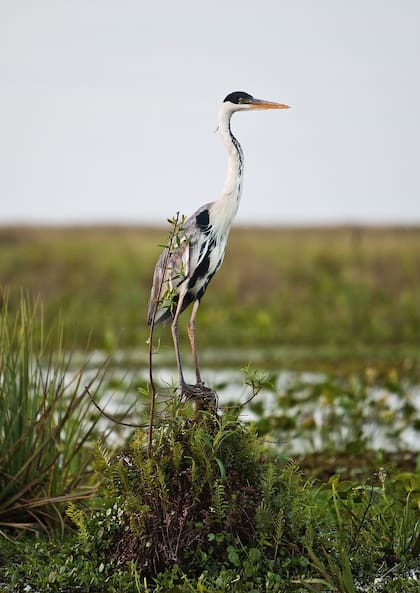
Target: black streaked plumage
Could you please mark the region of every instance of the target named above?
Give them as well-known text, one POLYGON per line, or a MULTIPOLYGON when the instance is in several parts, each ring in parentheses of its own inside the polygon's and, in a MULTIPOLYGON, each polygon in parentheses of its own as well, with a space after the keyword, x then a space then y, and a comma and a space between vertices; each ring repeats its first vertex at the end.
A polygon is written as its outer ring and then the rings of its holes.
POLYGON ((206 209, 197 214, 196 217, 196 222, 199 228, 205 233, 209 233, 211 229, 209 227, 209 213, 208 209, 206 209))

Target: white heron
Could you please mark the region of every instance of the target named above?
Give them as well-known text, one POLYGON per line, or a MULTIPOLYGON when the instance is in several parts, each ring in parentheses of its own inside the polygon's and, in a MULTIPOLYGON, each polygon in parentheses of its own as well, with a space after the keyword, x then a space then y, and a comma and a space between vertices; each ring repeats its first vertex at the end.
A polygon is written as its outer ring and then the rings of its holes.
POLYGON ((199 396, 212 391, 204 386, 201 377, 195 340, 195 319, 200 302, 210 281, 221 266, 224 256, 230 227, 238 209, 242 191, 244 160, 242 148, 232 133, 230 125, 231 117, 234 112, 267 109, 287 109, 288 105, 257 99, 245 92, 237 91, 227 95, 220 108, 218 119, 218 129, 228 154, 228 170, 222 193, 216 201, 201 206, 182 226, 176 247, 164 249, 155 267, 148 311, 148 324, 164 322, 170 320, 179 378, 180 394, 189 397, 199 396), (196 382, 195 386, 186 384, 182 368, 178 335, 178 321, 180 314, 193 302, 192 310, 188 325, 188 334, 191 346, 196 382), (169 291, 172 296, 170 303, 161 296, 169 291))

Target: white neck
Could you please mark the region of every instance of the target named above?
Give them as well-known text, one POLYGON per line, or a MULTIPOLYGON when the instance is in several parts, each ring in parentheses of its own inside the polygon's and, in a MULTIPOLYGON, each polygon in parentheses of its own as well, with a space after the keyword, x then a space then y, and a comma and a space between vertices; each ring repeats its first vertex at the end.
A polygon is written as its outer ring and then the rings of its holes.
POLYGON ((228 154, 228 170, 224 186, 221 194, 217 201, 213 204, 211 209, 212 223, 213 227, 221 234, 227 234, 238 209, 242 191, 242 187, 244 156, 241 146, 230 130, 230 121, 233 111, 230 106, 225 103, 223 103, 219 112, 219 131, 228 154))

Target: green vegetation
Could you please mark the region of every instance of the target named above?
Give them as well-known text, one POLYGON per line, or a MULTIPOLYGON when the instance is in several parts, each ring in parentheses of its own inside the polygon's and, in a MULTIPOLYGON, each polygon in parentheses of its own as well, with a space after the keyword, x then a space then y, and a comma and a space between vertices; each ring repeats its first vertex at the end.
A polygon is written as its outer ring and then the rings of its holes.
MULTIPOLYGON (((81 385, 83 367, 75 372, 68 371, 71 359, 61 351, 62 333, 58 325, 50 329, 49 334, 34 337, 34 328, 41 327, 37 308, 30 307, 25 299, 21 300, 19 311, 13 321, 8 314, 7 300, 5 296, 0 319, 0 526, 18 529, 35 529, 41 527, 51 532, 59 528, 64 529, 62 514, 68 501, 84 498, 94 492, 89 474, 92 456, 87 445, 95 432, 95 427, 98 417, 89 412, 90 400, 81 385)), ((93 376, 91 381, 93 397, 97 392, 103 378, 103 370, 93 376)))
MULTIPOLYGON (((200 348, 266 348, 284 346, 303 349, 309 358, 316 359, 315 346, 337 354, 369 349, 371 353, 384 349, 394 358, 417 348, 420 330, 420 228, 387 229, 345 228, 295 229, 249 229, 233 228, 224 263, 206 295, 198 315, 200 348)), ((0 282, 10 288, 10 308, 13 313, 18 306, 20 288, 42 301, 47 325, 59 315, 71 331, 66 333, 73 347, 75 338, 82 347, 88 343, 95 347, 143 347, 148 335, 145 320, 154 264, 167 237, 167 229, 118 228, 28 229, 3 228, 0 232, 0 282)), ((164 331, 165 343, 169 344, 168 332, 164 331)))
POLYGON ((382 468, 362 481, 342 480, 337 474, 324 483, 304 478, 296 465, 262 444, 253 430, 233 416, 214 417, 205 413, 200 422, 192 421, 190 407, 172 401, 167 418, 155 427, 152 455, 148 456, 147 439, 143 431, 137 431, 128 449, 114 457, 98 446, 96 466, 103 487, 89 507, 70 504, 67 513, 77 527, 78 534, 60 544, 56 541, 32 543, 26 538, 2 545, 4 564, 0 577, 7 584, 5 591, 23 592, 29 590, 71 593, 81 589, 87 592, 119 593, 178 592, 197 591, 205 593, 269 591, 283 593, 321 591, 382 593, 418 590, 420 539, 420 472, 403 472, 388 476, 382 468))
MULTIPOLYGON (((3 288, 0 321, 0 591, 7 593, 96 593, 231 592, 237 593, 325 591, 344 593, 412 593, 420 591, 420 460, 417 447, 410 448, 420 430, 418 404, 420 313, 420 229, 380 229, 234 230, 224 265, 215 279, 199 314, 199 340, 202 347, 261 350, 272 371, 266 376, 247 368, 244 379, 254 396, 245 408, 231 401, 218 416, 171 397, 171 387, 158 385, 156 420, 149 452, 147 431, 130 429, 129 439, 109 417, 147 426, 147 405, 121 419, 121 400, 110 414, 106 405, 113 392, 134 394, 143 405, 149 392, 137 363, 134 374, 121 372, 112 362, 90 364, 89 348, 142 347, 148 336, 144 319, 153 268, 165 230, 125 229, 1 229, 0 277, 3 288), (315 374, 293 373, 284 381, 284 361, 296 368, 319 371, 315 374), (306 443, 294 460, 289 458, 294 442, 306 443), (108 410, 101 416, 91 399, 108 410)), ((162 349, 170 345, 169 331, 161 329, 162 349)))

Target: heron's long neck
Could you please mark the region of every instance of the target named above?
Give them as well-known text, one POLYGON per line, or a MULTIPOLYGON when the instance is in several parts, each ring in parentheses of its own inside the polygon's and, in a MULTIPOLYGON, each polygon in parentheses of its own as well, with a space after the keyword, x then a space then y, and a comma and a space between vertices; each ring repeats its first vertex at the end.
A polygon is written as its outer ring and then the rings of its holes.
POLYGON ((212 211, 213 223, 218 229, 221 234, 227 234, 238 209, 242 191, 242 187, 244 158, 242 149, 237 139, 233 136, 230 126, 230 121, 231 113, 225 113, 222 111, 219 117, 219 131, 228 154, 228 169, 226 178, 222 193, 218 199, 213 205, 212 211))

